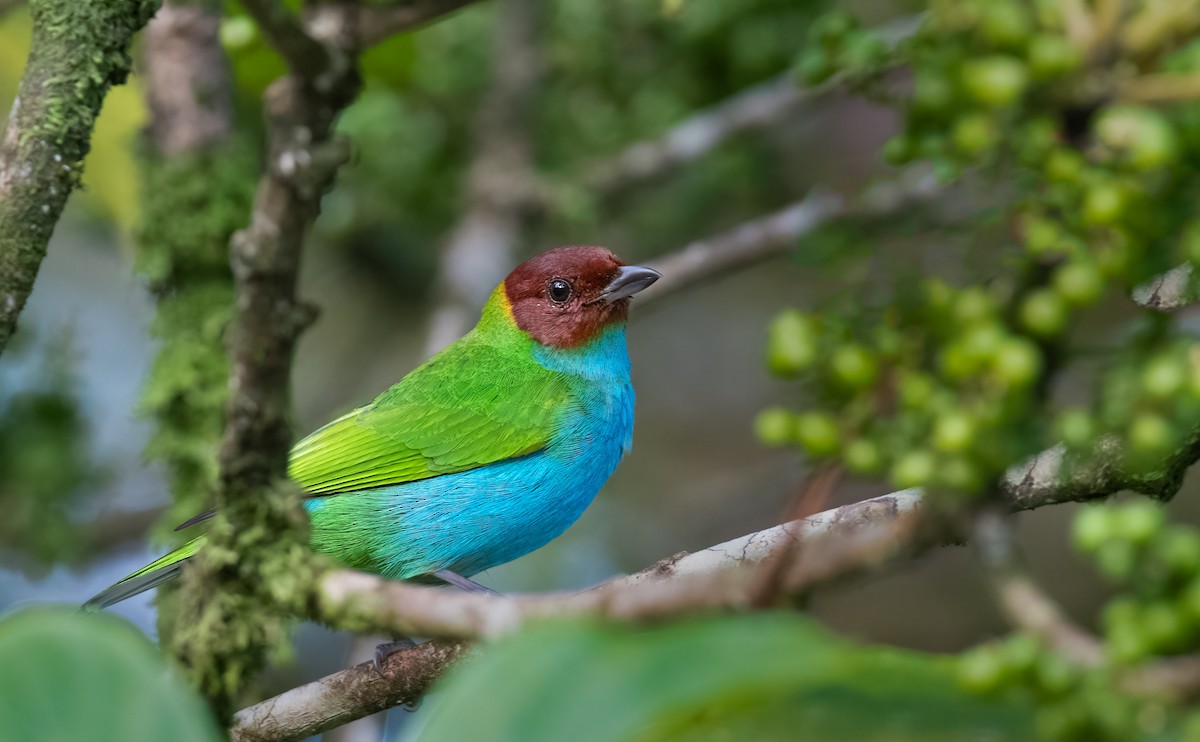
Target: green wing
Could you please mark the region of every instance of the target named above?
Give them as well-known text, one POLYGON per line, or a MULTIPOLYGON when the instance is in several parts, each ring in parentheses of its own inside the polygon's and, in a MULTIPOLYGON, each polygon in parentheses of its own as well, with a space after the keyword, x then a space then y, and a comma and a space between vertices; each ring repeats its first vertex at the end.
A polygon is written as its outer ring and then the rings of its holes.
POLYGON ((570 386, 564 377, 535 363, 529 349, 516 344, 490 345, 469 335, 417 369, 370 404, 337 419, 300 441, 292 451, 288 474, 311 495, 326 495, 403 483, 469 469, 535 452, 547 445, 563 412, 573 404, 570 386))

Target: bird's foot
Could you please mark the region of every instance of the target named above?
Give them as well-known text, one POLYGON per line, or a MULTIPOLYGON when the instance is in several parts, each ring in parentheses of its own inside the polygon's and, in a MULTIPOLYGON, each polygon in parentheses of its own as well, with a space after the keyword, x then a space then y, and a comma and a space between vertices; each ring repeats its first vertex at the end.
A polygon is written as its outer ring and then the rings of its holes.
POLYGON ((384 677, 388 677, 384 670, 384 664, 389 656, 398 651, 410 648, 415 647, 416 643, 410 639, 401 639, 396 641, 380 644, 376 646, 373 660, 373 665, 378 674, 384 677))
POLYGON ((467 592, 489 594, 495 596, 500 596, 501 594, 481 584, 450 570, 440 570, 431 574, 448 584, 467 592))

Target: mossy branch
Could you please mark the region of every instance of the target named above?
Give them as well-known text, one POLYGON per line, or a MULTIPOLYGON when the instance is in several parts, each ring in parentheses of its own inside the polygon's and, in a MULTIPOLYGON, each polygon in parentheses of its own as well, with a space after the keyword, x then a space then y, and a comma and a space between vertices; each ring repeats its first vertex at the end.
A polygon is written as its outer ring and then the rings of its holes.
POLYGON ((94 124, 109 89, 124 82, 132 65, 129 50, 134 34, 143 27, 158 7, 158 0, 30 0, 33 31, 29 56, 0 147, 0 353, 7 347, 31 291, 50 238, 71 192, 78 185, 94 124))

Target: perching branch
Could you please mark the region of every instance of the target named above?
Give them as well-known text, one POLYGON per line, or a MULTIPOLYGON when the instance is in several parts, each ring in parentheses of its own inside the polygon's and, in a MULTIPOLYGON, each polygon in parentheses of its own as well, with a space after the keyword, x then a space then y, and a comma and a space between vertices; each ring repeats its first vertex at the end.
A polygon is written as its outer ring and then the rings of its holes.
POLYGON ((33 31, 29 56, 0 144, 0 354, 7 346, 31 291, 50 238, 71 192, 79 184, 84 159, 88 152, 94 123, 110 87, 123 83, 131 68, 129 49, 133 37, 159 6, 155 0, 116 0, 100 3, 82 3, 75 0, 30 0, 33 31))
MULTIPOLYGON (((519 621, 552 616, 595 614, 602 608, 615 617, 627 612, 652 610, 664 616, 673 612, 672 603, 694 603, 697 608, 722 609, 720 599, 706 600, 702 593, 715 584, 714 576, 740 569, 745 580, 721 580, 721 595, 740 595, 745 602, 755 593, 754 569, 800 540, 807 546, 803 570, 785 573, 788 586, 813 585, 870 568, 894 557, 894 548, 913 549, 913 544, 936 544, 940 539, 916 540, 906 536, 919 525, 924 505, 918 491, 903 491, 827 511, 799 521, 757 532, 692 554, 678 554, 638 572, 579 594, 496 598, 494 603, 472 601, 439 607, 424 602, 473 596, 437 588, 416 587, 415 597, 434 612, 463 610, 464 626, 494 608, 516 601, 523 607, 507 619, 519 621)), ((237 713, 231 733, 235 741, 296 741, 392 706, 417 702, 431 683, 467 650, 466 643, 439 641, 395 653, 386 660, 384 678, 367 662, 278 695, 237 713)), ((378 609, 387 603, 392 587, 413 588, 357 572, 337 571, 329 574, 322 585, 327 590, 367 599, 378 609)), ((339 625, 364 627, 366 602, 353 609, 332 598, 322 598, 339 625)), ((499 631, 514 628, 497 623, 491 627, 499 631)))
POLYGON ((921 549, 939 540, 913 538, 927 510, 918 491, 904 491, 839 508, 809 519, 788 523, 698 552, 674 558, 630 577, 618 578, 582 593, 526 595, 499 597, 396 582, 354 571, 336 570, 325 574, 317 585, 313 603, 314 617, 340 627, 401 635, 471 638, 500 636, 537 620, 588 617, 620 621, 651 622, 681 615, 747 608, 755 594, 758 564, 796 540, 806 541, 805 560, 781 571, 780 584, 791 594, 876 566, 919 544, 921 549))
MULTIPOLYGON (((314 616, 350 629, 444 636, 492 636, 513 630, 530 621, 554 617, 586 616, 628 621, 649 621, 704 611, 734 610, 746 607, 754 596, 754 577, 762 563, 801 544, 805 560, 782 571, 781 586, 788 592, 806 591, 906 556, 910 557, 941 544, 961 542, 963 534, 951 524, 939 524, 931 515, 926 499, 918 490, 908 490, 829 510, 806 519, 758 532, 694 553, 676 555, 635 574, 613 580, 585 593, 502 597, 498 598, 393 582, 356 572, 334 571, 323 576, 313 600, 314 616)), ((1126 489, 1162 497, 1178 489, 1183 471, 1200 457, 1196 443, 1179 448, 1154 475, 1131 475, 1121 470, 1119 453, 1110 441, 1096 450, 1095 463, 1071 460, 1062 446, 1054 447, 1007 471, 1000 487, 1001 498, 1015 511, 1064 502, 1099 499, 1126 489)), ((1191 693, 1200 688, 1200 659, 1180 658, 1165 661, 1131 678, 1145 686, 1191 693)), ((361 710, 343 721, 379 710, 376 700, 382 687, 349 699, 338 697, 321 702, 337 707, 328 713, 345 714, 349 704, 361 710)), ((1008 599, 1026 599, 1031 593, 1019 582, 1009 582, 1008 599)), ((1055 612, 1034 611, 1042 617, 1032 624, 1054 627, 1055 612)), ((439 671, 444 666, 421 661, 420 672, 439 671)), ((315 728, 297 730, 294 740, 315 732, 315 728)), ((332 676, 316 683, 323 688, 332 676)))
POLYGON ((542 0, 500 0, 492 53, 493 79, 475 121, 475 154, 468 173, 465 211, 440 251, 435 294, 440 299, 430 316, 424 355, 429 356, 465 333, 494 286, 516 262, 514 256, 532 214, 530 193, 536 177, 534 169, 534 118, 536 96, 544 65, 541 37, 543 6, 542 0))
POLYGON ((288 691, 240 711, 235 716, 229 735, 236 742, 284 742, 304 739, 358 719, 396 706, 417 704, 443 672, 467 653, 468 645, 462 642, 434 641, 390 654, 383 663, 381 675, 372 662, 365 662, 288 691))

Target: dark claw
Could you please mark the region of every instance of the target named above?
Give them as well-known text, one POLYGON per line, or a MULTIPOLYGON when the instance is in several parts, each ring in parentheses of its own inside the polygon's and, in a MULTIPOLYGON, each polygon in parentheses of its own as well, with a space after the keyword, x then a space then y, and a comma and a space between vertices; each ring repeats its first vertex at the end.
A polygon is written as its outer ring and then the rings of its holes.
POLYGON ((410 639, 403 639, 377 645, 374 652, 373 665, 378 674, 384 677, 388 677, 384 670, 384 664, 389 656, 396 652, 416 646, 416 643, 410 639))

